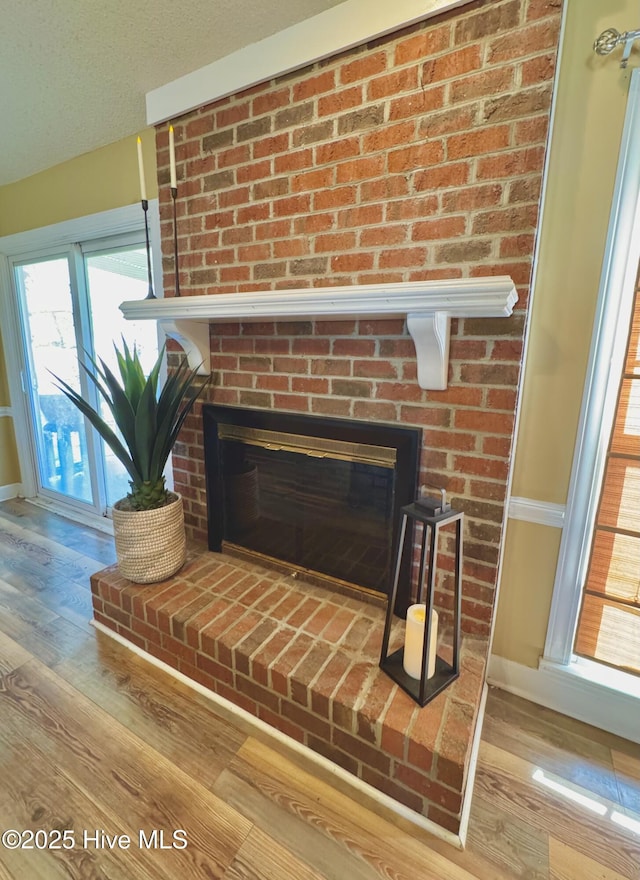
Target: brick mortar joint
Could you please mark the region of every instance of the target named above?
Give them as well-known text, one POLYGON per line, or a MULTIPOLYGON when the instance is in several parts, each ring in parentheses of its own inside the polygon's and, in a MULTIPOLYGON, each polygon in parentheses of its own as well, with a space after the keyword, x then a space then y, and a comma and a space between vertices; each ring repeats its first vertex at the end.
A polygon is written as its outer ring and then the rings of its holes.
MULTIPOLYGON (((292 109, 312 103, 313 124, 320 124, 331 121, 339 125, 341 119, 347 118, 355 113, 383 105, 384 122, 394 125, 412 121, 410 117, 390 120, 389 111, 394 101, 398 100, 398 94, 393 93, 375 98, 364 98, 356 107, 350 108, 335 115, 318 115, 317 101, 323 96, 291 103, 286 109, 292 109)), ((448 78, 423 83, 400 94, 402 98, 423 95, 426 88, 444 88, 445 98, 441 107, 433 112, 439 112, 452 106, 458 109, 474 106, 484 107, 485 102, 495 100, 495 96, 478 95, 466 100, 452 101, 449 92, 452 85, 459 81, 459 74, 453 74, 448 78)), ((513 68, 514 80, 512 89, 508 92, 500 93, 506 95, 518 94, 524 91, 542 89, 554 82, 552 77, 535 83, 522 85, 522 65, 527 62, 546 55, 552 50, 548 47, 510 61, 509 66, 513 68)), ((262 138, 272 138, 280 134, 297 132, 300 128, 300 123, 288 125, 257 134, 258 141, 262 138)), ((202 152, 202 141, 209 135, 195 135, 194 137, 177 140, 177 146, 199 144, 202 152)), ((476 69, 478 75, 505 68, 505 61, 499 61, 476 69)), ((232 143, 218 147, 219 150, 228 150, 252 143, 250 139, 237 141, 234 136, 232 143)), ((246 119, 223 127, 220 131, 231 130, 236 136, 238 127, 249 123, 246 119)), ((169 168, 168 153, 165 158, 163 149, 157 171, 165 171, 169 168)), ((274 119, 283 109, 266 112, 252 119, 257 120, 269 118, 274 119)), ((368 131, 345 132, 349 136, 361 138, 367 136, 368 131)), ((178 167, 190 161, 199 161, 197 157, 186 157, 178 160, 178 167)), ((315 148, 319 142, 308 144, 300 143, 295 149, 315 148)), ((406 64, 406 70, 416 65, 406 64)), ((331 139, 327 138, 325 143, 332 143, 331 139)), ((487 120, 486 125, 496 124, 487 120)), ((211 113, 215 116, 216 111, 212 108, 211 113)), ((303 125, 310 124, 312 120, 308 120, 303 125)), ((539 111, 540 116, 547 111, 539 111)), ((362 83, 375 81, 375 78, 362 83)), ((420 119, 413 120, 418 124, 420 119)), ((208 171, 201 175, 212 173, 208 171)))
MULTIPOLYGON (((364 78, 359 82, 346 84, 336 83, 336 87, 325 92, 291 101, 282 107, 262 112, 255 116, 229 123, 206 134, 197 134, 191 137, 177 137, 177 146, 201 143, 203 139, 214 133, 231 130, 237 132, 238 128, 266 118, 274 119, 281 113, 300 107, 311 106, 311 118, 302 124, 321 123, 331 119, 337 120, 357 111, 355 107, 345 110, 333 117, 318 113, 318 102, 336 92, 367 85, 394 74, 420 66, 449 54, 451 50, 444 50, 419 61, 409 61, 402 65, 394 66, 370 78, 364 78)), ((479 67, 468 71, 469 75, 479 75, 510 67, 514 75, 513 92, 518 92, 528 88, 536 88, 539 84, 521 84, 522 66, 528 62, 547 55, 553 51, 553 47, 544 47, 505 61, 486 62, 479 67)), ((419 73, 417 87, 402 91, 401 97, 420 96, 429 88, 449 87, 459 81, 459 74, 431 81, 424 81, 419 73)), ((368 98, 365 90, 361 103, 355 106, 359 109, 367 109, 384 104, 387 108, 399 97, 397 92, 368 98)), ((260 133, 257 137, 272 137, 284 132, 296 132, 300 124, 292 124, 260 133)), ((469 99, 454 102, 457 108, 490 99, 481 95, 469 99)), ((220 146, 219 149, 231 149, 250 142, 245 139, 220 146)), ((239 96, 235 105, 239 107, 247 104, 253 113, 252 102, 239 96)), ((205 112, 214 117, 221 111, 215 105, 205 112)), ((187 114, 180 125, 187 126, 193 119, 187 114)), ((159 167, 168 169, 168 161, 162 163, 159 167)), ((541 84, 551 82, 553 78, 539 81, 541 84)), ((489 37, 484 46, 489 49, 489 37)), ((191 161, 189 157, 179 162, 191 161)), ((163 146, 162 153, 167 151, 163 146)))

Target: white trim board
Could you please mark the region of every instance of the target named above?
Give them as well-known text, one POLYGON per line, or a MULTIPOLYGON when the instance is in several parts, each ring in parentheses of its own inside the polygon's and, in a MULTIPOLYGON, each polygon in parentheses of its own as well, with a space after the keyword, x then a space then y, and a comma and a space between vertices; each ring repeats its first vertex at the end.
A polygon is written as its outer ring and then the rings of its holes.
POLYGON ((543 656, 561 664, 569 664, 587 570, 593 529, 606 461, 607 439, 613 423, 620 379, 623 368, 640 252, 640 68, 632 71, 604 254, 588 364, 586 369, 580 416, 576 436, 567 503, 567 519, 561 540, 543 656))
POLYGON ((508 508, 508 517, 511 519, 534 523, 563 529, 565 518, 565 506, 549 502, 544 502, 528 498, 512 496, 509 501, 508 508))
POLYGON ((147 93, 146 97, 147 123, 153 125, 176 117, 224 97, 238 93, 249 87, 306 66, 415 23, 467 4, 470 0, 379 0, 346 0, 336 6, 251 45, 238 50, 208 65, 147 93))
POLYGON ((29 416, 26 395, 23 389, 22 381, 23 375, 22 371, 23 361, 22 339, 17 312, 17 305, 14 298, 9 260, 3 252, 3 242, 8 239, 0 239, 0 323, 3 329, 4 357, 13 421, 13 427, 24 494, 28 496, 34 495, 36 491, 35 469, 28 427, 29 416))
MULTIPOLYGON (((366 806, 368 800, 372 811, 378 806, 399 817, 420 831, 425 831, 459 849, 464 848, 464 836, 454 834, 398 802, 307 747, 282 733, 248 712, 181 673, 162 661, 138 647, 93 618, 90 623, 100 632, 114 640, 189 687, 209 699, 228 717, 235 718, 244 726, 254 730, 260 735, 278 743, 273 747, 287 750, 302 757, 307 763, 321 767, 323 774, 322 779, 333 778, 340 783, 339 790, 346 792, 366 806), (359 793, 363 799, 357 799, 359 793)), ((479 714, 472 758, 462 811, 462 822, 468 822, 469 808, 466 801, 471 799, 476 761, 483 715, 479 714)), ((486 691, 485 687, 479 712, 484 713, 486 691)))
POLYGON ((489 661, 487 677, 488 683, 521 697, 634 742, 640 743, 640 726, 637 721, 640 714, 640 697, 612 689, 610 685, 591 680, 582 673, 580 664, 573 663, 566 666, 542 660, 537 670, 492 654, 489 661))
POLYGON ((0 487, 0 502, 23 496, 23 487, 21 483, 15 483, 13 484, 8 484, 0 487))
MULTIPOLYGON (((47 226, 24 231, 0 238, 0 252, 8 256, 17 256, 39 250, 66 246, 71 243, 88 240, 93 238, 139 230, 143 224, 142 208, 139 204, 135 204, 65 221, 47 226)), ((153 209, 157 210, 157 200, 152 200, 149 204, 152 212, 152 202, 156 203, 153 209)))
POLYGON ((0 408, 0 418, 7 417, 12 417, 12 411, 11 407, 5 406, 1 407, 0 408))

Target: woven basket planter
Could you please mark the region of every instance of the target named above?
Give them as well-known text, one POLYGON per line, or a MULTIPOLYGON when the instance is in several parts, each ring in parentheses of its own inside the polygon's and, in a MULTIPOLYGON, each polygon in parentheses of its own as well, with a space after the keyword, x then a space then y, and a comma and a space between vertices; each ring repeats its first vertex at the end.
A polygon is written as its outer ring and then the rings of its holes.
POLYGON ((173 501, 163 507, 147 511, 134 511, 118 508, 123 502, 116 502, 112 510, 118 570, 122 576, 135 583, 148 584, 165 580, 175 574, 184 564, 186 556, 186 541, 182 497, 172 494, 173 501))

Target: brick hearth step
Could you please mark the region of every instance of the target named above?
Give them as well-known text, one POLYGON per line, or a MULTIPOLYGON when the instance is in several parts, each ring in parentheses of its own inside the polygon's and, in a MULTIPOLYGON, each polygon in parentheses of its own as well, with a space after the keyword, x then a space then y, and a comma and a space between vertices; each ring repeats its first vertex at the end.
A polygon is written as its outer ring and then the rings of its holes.
MULTIPOLYGON (((91 577, 95 620, 188 677, 337 764, 393 799, 454 833, 460 829, 460 813, 483 684, 487 642, 466 637, 462 643, 460 679, 422 709, 378 668, 385 609, 225 554, 194 552, 177 577, 144 588, 120 577, 114 565, 91 577)), ((394 635, 396 643, 402 638, 402 624, 399 620, 394 635)))

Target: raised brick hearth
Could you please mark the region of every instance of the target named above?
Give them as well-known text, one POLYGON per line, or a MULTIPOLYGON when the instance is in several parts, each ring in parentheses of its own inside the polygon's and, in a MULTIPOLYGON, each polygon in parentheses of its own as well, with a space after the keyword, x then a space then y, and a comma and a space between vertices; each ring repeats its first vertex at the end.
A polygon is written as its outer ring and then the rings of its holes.
POLYGON ((145 651, 335 763, 407 807, 451 831, 457 832, 483 681, 485 644, 468 637, 463 641, 460 679, 425 707, 421 709, 378 668, 384 618, 384 609, 223 554, 194 553, 179 575, 163 583, 141 588, 120 577, 114 565, 92 576, 92 588, 95 619, 145 651))

